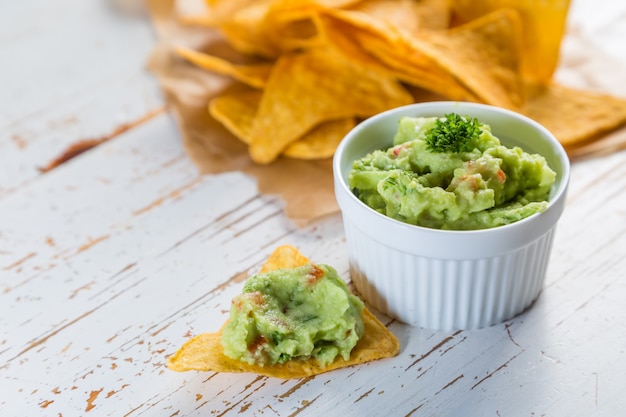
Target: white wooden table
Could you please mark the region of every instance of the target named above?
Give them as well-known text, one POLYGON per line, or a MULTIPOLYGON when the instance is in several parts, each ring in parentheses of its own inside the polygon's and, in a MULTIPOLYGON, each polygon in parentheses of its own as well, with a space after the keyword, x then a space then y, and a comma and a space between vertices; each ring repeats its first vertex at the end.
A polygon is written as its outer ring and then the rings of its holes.
MULTIPOLYGON (((403 344, 397 358, 328 373, 314 378, 287 381, 250 375, 170 372, 163 364, 190 335, 216 330, 226 318, 231 298, 240 290, 243 276, 255 271, 276 245, 291 242, 316 261, 332 264, 349 280, 345 241, 339 215, 324 218, 303 229, 292 225, 283 213, 280 199, 258 193, 253 179, 238 173, 201 177, 183 150, 176 126, 166 111, 154 78, 143 67, 155 41, 146 16, 129 15, 105 0, 1 1, 0 6, 0 416, 221 416, 244 415, 275 416, 365 415, 414 416, 609 416, 624 415, 626 404, 626 153, 574 163, 567 207, 559 227, 544 290, 532 309, 504 324, 477 331, 437 332, 411 327, 383 318, 403 344), (39 170, 81 139, 111 139, 46 173, 39 170)), ((592 39, 591 45, 626 66, 626 5, 619 1, 573 0, 570 26, 592 39)), ((592 86, 625 95, 626 74, 621 84, 592 86)), ((576 71, 558 73, 562 80, 576 80, 576 71)))

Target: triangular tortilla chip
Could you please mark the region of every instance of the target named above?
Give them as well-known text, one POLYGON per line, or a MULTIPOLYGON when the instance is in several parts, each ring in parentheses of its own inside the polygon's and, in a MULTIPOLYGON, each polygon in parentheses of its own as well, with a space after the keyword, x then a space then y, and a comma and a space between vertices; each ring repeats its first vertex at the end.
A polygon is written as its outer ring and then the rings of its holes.
POLYGON ((259 272, 264 273, 274 270, 284 268, 294 268, 306 265, 310 260, 299 251, 296 247, 286 244, 288 245, 282 245, 276 248, 268 258, 261 268, 259 272))
POLYGON ((544 126, 553 133, 558 140, 567 148, 586 144, 626 124, 626 100, 620 98, 594 92, 578 90, 553 83, 547 86, 529 86, 528 98, 522 112, 544 126))
POLYGON ((250 133, 254 119, 256 115, 262 95, 262 91, 250 89, 241 91, 226 92, 212 99, 209 103, 209 113, 235 136, 246 144, 250 144, 250 133))
MULTIPOLYGON (((252 126, 263 92, 256 90, 245 90, 221 94, 221 95, 211 100, 209 107, 210 114, 221 123, 234 135, 245 143, 249 145, 252 126)), ((325 121, 312 128, 309 132, 305 133, 293 143, 289 144, 282 154, 288 157, 307 160, 329 158, 333 156, 336 148, 345 135, 357 124, 355 118, 345 118, 341 119, 325 121)))
POLYGON ((566 150, 570 159, 578 159, 594 157, 606 156, 626 149, 626 127, 623 127, 591 142, 586 143, 578 146, 566 147, 566 150))
POLYGON ((449 99, 456 100, 472 100, 475 96, 465 87, 438 65, 437 61, 415 49, 404 35, 387 26, 381 24, 367 14, 343 10, 330 10, 317 17, 319 29, 331 44, 354 62, 367 68, 372 68, 378 71, 386 73, 408 84, 433 91, 449 99))
POLYGON ((187 371, 244 372, 285 379, 300 378, 316 375, 336 369, 364 363, 397 355, 400 347, 397 338, 365 307, 362 316, 365 326, 364 334, 352 351, 348 362, 340 357, 326 367, 321 367, 315 359, 303 360, 292 360, 285 363, 268 366, 250 365, 244 362, 229 358, 224 355, 221 343, 221 330, 216 333, 205 333, 194 337, 186 342, 175 354, 168 358, 167 367, 172 370, 180 372, 187 371))
POLYGON ((302 52, 284 53, 277 61, 272 71, 259 106, 251 131, 250 155, 255 162, 263 164, 270 163, 291 143, 323 121, 340 119, 348 117, 368 117, 386 110, 411 103, 413 99, 406 89, 394 78, 356 64, 330 48, 315 48, 302 52))
POLYGON ((509 108, 518 108, 523 99, 520 73, 521 51, 521 25, 518 13, 510 9, 502 9, 465 25, 446 31, 404 30, 392 26, 369 14, 350 10, 328 10, 317 17, 319 29, 329 43, 360 64, 390 72, 403 82, 435 92, 452 100, 477 101, 509 108))
POLYGON ((264 31, 268 39, 276 48, 282 52, 293 51, 299 49, 304 49, 321 45, 321 39, 312 17, 326 6, 309 0, 274 0, 272 5, 268 11, 263 22, 264 31))
POLYGON ((417 36, 412 40, 416 49, 427 54, 464 85, 484 103, 517 110, 523 101, 523 85, 520 72, 521 60, 521 20, 518 12, 512 9, 501 9, 463 25, 445 32, 433 32, 417 36))
MULTIPOLYGON (((167 367, 172 370, 180 372, 187 371, 244 372, 285 379, 300 378, 316 375, 336 369, 394 356, 398 354, 400 347, 398 340, 365 306, 362 313, 364 324, 364 334, 352 351, 347 361, 340 357, 336 358, 334 362, 322 368, 315 358, 305 360, 291 360, 285 363, 268 366, 250 365, 244 362, 232 359, 224 355, 221 343, 222 330, 226 324, 216 333, 206 333, 195 336, 189 340, 173 355, 168 358, 167 367)), ((290 245, 284 245, 275 249, 261 269, 263 273, 274 269, 289 268, 305 265, 310 261, 298 249, 290 245)))
POLYGON ((280 55, 280 51, 276 45, 268 38, 268 33, 263 24, 272 3, 266 1, 260 2, 256 2, 245 0, 229 0, 217 2, 211 5, 210 10, 215 13, 218 9, 220 17, 216 25, 234 48, 240 52, 246 54, 262 56, 270 58, 274 58, 280 55))
MULTIPOLYGON (((362 13, 382 24, 407 33, 413 33, 420 29, 423 24, 429 22, 423 22, 418 12, 424 8, 420 7, 421 3, 413 0, 397 0, 393 1, 383 0, 364 0, 349 8, 349 12, 353 12, 362 13)), ((447 7, 446 2, 439 2, 445 7, 447 7)))
POLYGON ((282 153, 286 157, 304 160, 328 158, 332 158, 338 145, 342 140, 356 124, 355 118, 345 118, 341 119, 327 121, 319 124, 301 138, 290 144, 282 153))
POLYGON ((204 53, 185 48, 179 47, 175 49, 176 54, 186 59, 199 67, 224 75, 230 76, 239 81, 252 87, 263 88, 266 84, 273 64, 265 62, 246 65, 238 65, 221 58, 204 53))
POLYGON ((466 23, 498 9, 511 8, 518 10, 522 19, 523 32, 522 41, 522 57, 521 70, 522 76, 526 79, 542 83, 548 83, 551 79, 558 62, 561 40, 565 32, 570 0, 542 1, 495 0, 454 0, 449 3, 453 13, 453 24, 461 24, 466 23))

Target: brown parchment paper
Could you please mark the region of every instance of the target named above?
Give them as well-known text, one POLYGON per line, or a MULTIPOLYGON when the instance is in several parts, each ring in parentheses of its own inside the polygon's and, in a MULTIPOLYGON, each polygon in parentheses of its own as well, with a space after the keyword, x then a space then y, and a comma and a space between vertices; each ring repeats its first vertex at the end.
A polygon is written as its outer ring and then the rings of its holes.
MULTIPOLYGON (((297 225, 304 225, 312 220, 338 211, 333 188, 332 159, 314 161, 296 160, 283 157, 268 165, 258 165, 252 162, 248 155, 247 147, 210 116, 207 107, 210 97, 234 85, 229 79, 198 68, 173 54, 173 46, 184 46, 227 57, 233 61, 245 62, 246 58, 232 50, 217 32, 201 27, 181 24, 178 17, 181 13, 177 0, 149 0, 147 4, 154 28, 159 39, 159 45, 150 57, 148 66, 158 79, 167 103, 178 124, 186 151, 202 173, 214 174, 232 171, 241 171, 256 178, 259 192, 263 194, 278 195, 284 202, 286 216, 297 225)), ((561 60, 556 76, 559 80, 572 87, 608 93, 626 97, 626 91, 615 91, 616 86, 626 88, 626 69, 623 64, 613 61, 607 66, 607 56, 601 56, 575 31, 566 34, 563 47, 567 58, 561 60)), ((626 127, 576 149, 568 149, 571 158, 579 158, 605 154, 626 148, 626 127)))

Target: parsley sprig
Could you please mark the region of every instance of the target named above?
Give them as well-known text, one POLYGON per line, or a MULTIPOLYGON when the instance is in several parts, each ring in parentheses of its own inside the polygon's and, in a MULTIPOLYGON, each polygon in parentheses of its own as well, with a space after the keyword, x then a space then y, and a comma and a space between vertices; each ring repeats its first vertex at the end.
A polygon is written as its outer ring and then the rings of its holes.
POLYGON ((481 134, 480 124, 476 118, 470 118, 469 116, 463 117, 455 113, 450 113, 445 115, 445 119, 437 119, 436 124, 426 135, 425 139, 428 149, 433 152, 468 152, 473 150, 472 141, 481 134))

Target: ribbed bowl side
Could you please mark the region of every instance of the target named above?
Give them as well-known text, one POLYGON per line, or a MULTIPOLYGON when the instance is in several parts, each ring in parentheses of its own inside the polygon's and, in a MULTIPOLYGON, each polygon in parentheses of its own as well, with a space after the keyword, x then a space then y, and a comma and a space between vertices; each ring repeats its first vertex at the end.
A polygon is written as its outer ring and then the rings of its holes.
POLYGON ((536 299, 541 289, 544 279, 552 243, 554 227, 535 241, 510 253, 490 258, 463 260, 433 259, 393 249, 371 238, 344 217, 344 224, 350 258, 351 276, 356 288, 363 299, 380 311, 405 323, 432 329, 446 330, 461 329, 465 330, 481 328, 502 322, 520 313, 536 299))

